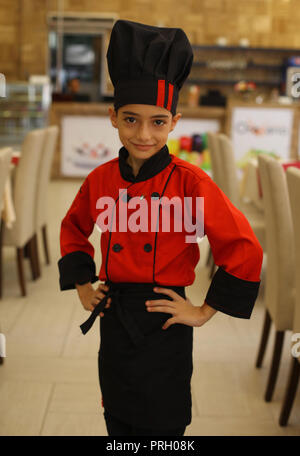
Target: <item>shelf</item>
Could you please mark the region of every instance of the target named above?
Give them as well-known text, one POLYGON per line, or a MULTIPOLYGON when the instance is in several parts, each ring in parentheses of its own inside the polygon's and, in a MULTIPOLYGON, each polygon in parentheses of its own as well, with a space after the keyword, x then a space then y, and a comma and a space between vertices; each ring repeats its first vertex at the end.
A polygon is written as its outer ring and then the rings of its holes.
POLYGON ((20 136, 16 136, 6 135, 5 136, 1 135, 0 138, 0 143, 1 147, 5 147, 9 145, 11 147, 15 146, 15 148, 20 149, 25 136, 24 135, 20 136))
POLYGON ((50 84, 39 85, 21 82, 7 84, 7 97, 0 100, 0 119, 1 123, 0 132, 0 143, 8 144, 17 142, 21 143, 28 132, 34 129, 43 128, 47 125, 48 114, 48 110, 50 102, 50 84))
POLYGON ((46 113, 44 112, 30 112, 20 113, 16 111, 15 112, 11 111, 12 112, 0 112, 0 118, 8 118, 6 119, 15 118, 41 118, 46 116, 46 113))
POLYGON ((213 67, 208 66, 206 62, 193 62, 193 66, 198 67, 203 67, 210 70, 214 70, 231 71, 238 70, 240 71, 252 69, 264 69, 272 71, 277 70, 282 70, 283 66, 281 65, 277 65, 257 64, 251 63, 244 67, 240 67, 238 66, 229 68, 215 67, 211 66, 213 67))
MULTIPOLYGON (((208 84, 221 85, 219 84, 226 85, 233 85, 241 81, 241 79, 234 80, 208 79, 202 79, 196 78, 198 79, 188 79, 185 83, 189 85, 196 84, 194 85, 204 84, 208 84)), ((251 79, 251 82, 253 82, 257 85, 264 86, 270 86, 275 87, 279 86, 281 82, 280 80, 276 81, 259 81, 251 79)))
POLYGON ((0 100, 0 106, 4 103, 12 103, 17 102, 17 103, 21 102, 32 103, 37 103, 37 102, 41 103, 42 101, 42 97, 40 96, 34 97, 34 100, 30 100, 29 97, 28 97, 22 96, 24 97, 8 97, 5 99, 0 100))
POLYGON ((273 52, 292 53, 299 54, 300 56, 300 49, 288 48, 271 48, 253 47, 233 46, 229 46, 207 45, 192 45, 192 48, 196 50, 213 50, 226 51, 230 51, 255 52, 273 52))

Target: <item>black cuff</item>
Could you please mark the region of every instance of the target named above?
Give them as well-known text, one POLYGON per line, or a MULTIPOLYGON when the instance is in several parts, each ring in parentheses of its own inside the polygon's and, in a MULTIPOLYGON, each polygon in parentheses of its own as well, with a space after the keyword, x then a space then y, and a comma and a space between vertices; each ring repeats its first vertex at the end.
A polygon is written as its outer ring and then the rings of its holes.
POLYGON ((58 262, 60 276, 59 280, 60 286, 61 291, 76 288, 75 284, 77 283, 81 285, 89 282, 93 283, 99 279, 95 274, 96 267, 93 259, 88 253, 81 251, 74 251, 62 257, 58 262))
POLYGON ((260 282, 256 282, 239 279, 228 273, 223 269, 219 267, 213 278, 205 300, 211 307, 224 313, 235 317, 249 319, 251 315, 258 293, 260 282))

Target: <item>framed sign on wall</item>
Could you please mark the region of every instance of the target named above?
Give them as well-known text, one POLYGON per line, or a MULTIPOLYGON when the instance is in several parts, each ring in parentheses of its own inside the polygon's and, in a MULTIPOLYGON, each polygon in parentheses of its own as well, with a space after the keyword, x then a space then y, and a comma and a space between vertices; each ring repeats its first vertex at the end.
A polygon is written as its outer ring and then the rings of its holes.
POLYGON ((108 117, 94 116, 83 116, 71 115, 69 116, 64 116, 61 123, 62 129, 61 156, 61 173, 63 176, 76 177, 85 177, 96 167, 118 156, 119 149, 122 145, 119 139, 116 129, 113 128, 108 117))
POLYGON ((255 158, 261 152, 266 153, 282 159, 288 159, 294 157, 295 139, 295 108, 291 106, 287 107, 278 105, 266 104, 262 106, 254 103, 246 105, 236 103, 231 105, 228 110, 228 126, 227 130, 228 134, 231 138, 236 161, 238 167, 243 168, 251 158, 255 158))

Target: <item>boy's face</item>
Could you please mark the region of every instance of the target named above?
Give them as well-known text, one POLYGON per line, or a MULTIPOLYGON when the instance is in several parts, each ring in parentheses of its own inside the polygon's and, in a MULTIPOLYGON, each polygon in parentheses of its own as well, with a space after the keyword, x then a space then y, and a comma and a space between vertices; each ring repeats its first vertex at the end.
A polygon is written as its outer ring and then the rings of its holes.
POLYGON ((172 113, 164 108, 152 105, 134 104, 128 104, 119 108, 117 115, 113 108, 109 108, 109 112, 111 120, 113 126, 118 129, 120 140, 131 156, 136 159, 146 160, 159 151, 167 142, 169 132, 173 130, 177 122, 182 115, 179 113, 172 117, 172 113))

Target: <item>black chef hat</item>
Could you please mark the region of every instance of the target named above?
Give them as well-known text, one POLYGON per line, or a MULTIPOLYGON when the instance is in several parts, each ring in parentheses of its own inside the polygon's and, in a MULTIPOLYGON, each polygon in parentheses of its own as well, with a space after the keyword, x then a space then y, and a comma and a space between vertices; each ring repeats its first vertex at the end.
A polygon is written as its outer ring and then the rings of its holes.
POLYGON ((179 28, 168 28, 152 26, 125 20, 118 20, 113 27, 107 54, 108 69, 114 88, 114 105, 115 109, 127 104, 149 104, 163 107, 175 114, 178 100, 178 93, 189 74, 193 60, 193 51, 185 32, 179 28))

